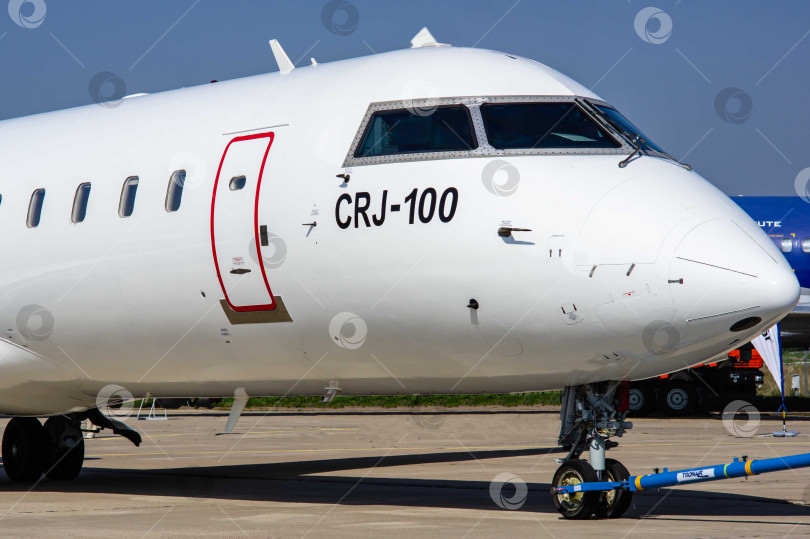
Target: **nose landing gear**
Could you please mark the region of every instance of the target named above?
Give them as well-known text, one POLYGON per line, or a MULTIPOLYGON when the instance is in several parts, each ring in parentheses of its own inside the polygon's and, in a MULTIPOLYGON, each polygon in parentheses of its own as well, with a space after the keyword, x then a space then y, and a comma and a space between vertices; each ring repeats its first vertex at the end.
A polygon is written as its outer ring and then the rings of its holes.
POLYGON ((621 382, 605 382, 601 383, 566 387, 562 393, 561 430, 558 443, 569 450, 569 454, 555 473, 551 487, 552 501, 559 512, 567 519, 586 519, 593 515, 602 518, 618 518, 628 509, 632 501, 632 492, 619 489, 603 491, 580 491, 577 486, 583 483, 610 481, 624 481, 630 477, 628 470, 618 461, 605 457, 606 448, 618 445, 608 439, 612 436, 622 436, 625 430, 632 428, 632 423, 625 421, 629 405, 629 385, 621 382), (587 447, 590 463, 578 458, 587 447), (556 492, 558 487, 572 487, 573 492, 556 492))

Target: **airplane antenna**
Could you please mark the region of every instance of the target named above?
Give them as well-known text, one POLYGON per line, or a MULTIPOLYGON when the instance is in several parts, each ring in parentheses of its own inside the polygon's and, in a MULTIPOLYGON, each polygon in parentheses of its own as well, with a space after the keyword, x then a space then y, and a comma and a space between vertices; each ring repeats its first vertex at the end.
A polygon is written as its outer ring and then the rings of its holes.
POLYGON ((428 27, 423 27, 414 37, 411 41, 411 48, 431 47, 444 46, 451 46, 448 44, 438 43, 434 37, 427 28, 428 27))
POLYGON ((283 49, 277 39, 273 39, 269 41, 271 49, 273 53, 281 74, 289 74, 295 67, 283 49))

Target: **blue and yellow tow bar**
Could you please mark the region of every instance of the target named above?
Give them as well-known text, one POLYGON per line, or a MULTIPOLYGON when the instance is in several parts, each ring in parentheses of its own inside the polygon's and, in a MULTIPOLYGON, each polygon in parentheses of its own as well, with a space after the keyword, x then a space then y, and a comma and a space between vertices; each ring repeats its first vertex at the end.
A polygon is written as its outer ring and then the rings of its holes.
POLYGON ((742 460, 735 458, 732 463, 673 471, 666 471, 647 475, 631 476, 627 481, 607 482, 590 482, 554 488, 554 492, 558 494, 594 491, 604 491, 618 489, 633 491, 639 491, 684 484, 750 476, 771 472, 810 467, 810 453, 759 460, 742 460))

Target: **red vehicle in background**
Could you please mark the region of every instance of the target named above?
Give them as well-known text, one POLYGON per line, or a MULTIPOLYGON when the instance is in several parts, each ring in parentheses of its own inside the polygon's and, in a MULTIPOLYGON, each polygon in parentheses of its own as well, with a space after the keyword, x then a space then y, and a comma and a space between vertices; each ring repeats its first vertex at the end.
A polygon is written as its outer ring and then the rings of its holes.
POLYGON ((630 383, 630 406, 631 414, 637 417, 646 415, 656 410, 662 411, 668 415, 675 416, 684 415, 689 413, 722 410, 730 402, 738 399, 751 401, 763 384, 764 376, 762 371, 763 359, 750 343, 738 349, 730 352, 728 358, 718 362, 703 364, 667 375, 630 383))

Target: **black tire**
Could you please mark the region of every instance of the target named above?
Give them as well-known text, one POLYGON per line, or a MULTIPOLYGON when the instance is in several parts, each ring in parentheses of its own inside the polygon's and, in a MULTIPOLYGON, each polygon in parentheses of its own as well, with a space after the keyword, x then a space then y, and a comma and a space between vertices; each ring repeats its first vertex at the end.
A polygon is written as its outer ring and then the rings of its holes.
POLYGON ((61 452, 52 451, 49 465, 45 471, 45 475, 49 480, 62 481, 72 480, 76 478, 82 469, 85 452, 84 438, 80 438, 80 440, 70 448, 61 452))
POLYGON ((686 383, 677 381, 668 383, 661 389, 659 406, 667 415, 674 416, 683 416, 690 412, 695 401, 695 395, 692 387, 686 383))
MULTIPOLYGON (((595 515, 600 518, 620 518, 632 504, 633 492, 628 490, 617 489, 611 491, 601 492, 594 511, 595 515)), ((627 480, 630 476, 629 471, 619 462, 613 459, 607 458, 605 462, 606 469, 603 475, 603 481, 622 481, 627 480)))
POLYGON ((552 500, 556 509, 567 519, 587 519, 592 515, 599 500, 600 493, 596 491, 590 492, 580 492, 572 495, 555 493, 554 488, 557 487, 597 481, 597 474, 587 461, 576 459, 568 459, 557 470, 554 475, 551 488, 552 500))
POLYGON ((35 418, 23 418, 15 417, 8 422, 4 433, 2 443, 2 451, 3 467, 10 480, 16 482, 32 482, 38 480, 42 475, 46 457, 47 438, 42 424, 35 418))
POLYGON ((629 410, 631 415, 635 417, 643 417, 648 415, 654 407, 654 394, 651 388, 647 387, 631 387, 629 398, 629 410))

